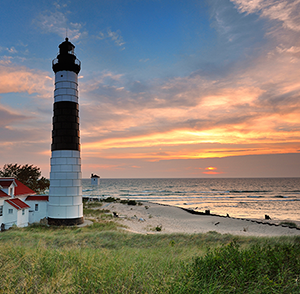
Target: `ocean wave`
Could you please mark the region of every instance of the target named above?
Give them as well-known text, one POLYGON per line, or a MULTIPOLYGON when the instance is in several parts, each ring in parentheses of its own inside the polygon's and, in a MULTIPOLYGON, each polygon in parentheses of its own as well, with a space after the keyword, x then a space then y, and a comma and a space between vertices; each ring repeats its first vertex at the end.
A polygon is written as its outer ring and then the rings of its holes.
POLYGON ((273 191, 265 190, 232 190, 228 192, 233 193, 269 193, 273 191))
POLYGON ((245 197, 249 198, 264 198, 264 196, 263 196, 249 195, 245 197))
POLYGON ((274 198, 288 198, 288 196, 278 195, 274 196, 272 197, 274 198))

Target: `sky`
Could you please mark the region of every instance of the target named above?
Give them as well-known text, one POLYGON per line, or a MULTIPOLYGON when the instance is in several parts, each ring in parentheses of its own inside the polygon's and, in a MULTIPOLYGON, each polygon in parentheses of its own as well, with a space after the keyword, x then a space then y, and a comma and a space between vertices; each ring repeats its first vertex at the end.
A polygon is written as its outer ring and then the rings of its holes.
POLYGON ((49 177, 50 168, 54 81, 52 62, 58 52, 58 45, 67 37, 75 46, 75 52, 82 65, 79 75, 80 129, 83 178, 88 178, 92 172, 103 178, 153 178, 300 177, 300 0, 111 0, 95 1, 3 0, 0 6, 0 167, 7 163, 30 164, 40 167, 43 175, 49 177))

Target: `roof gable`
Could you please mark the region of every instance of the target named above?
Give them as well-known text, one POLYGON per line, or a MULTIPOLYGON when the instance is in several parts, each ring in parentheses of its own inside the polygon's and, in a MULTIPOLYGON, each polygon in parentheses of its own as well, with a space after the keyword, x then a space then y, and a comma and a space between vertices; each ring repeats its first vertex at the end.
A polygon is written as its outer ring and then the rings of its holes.
POLYGON ((14 178, 0 178, 0 186, 4 188, 8 188, 12 185, 10 184, 14 184, 15 187, 14 192, 14 196, 22 196, 35 195, 36 193, 31 189, 18 180, 14 178))
POLYGON ((16 187, 17 185, 15 181, 17 181, 13 178, 0 178, 0 186, 3 188, 8 188, 12 185, 14 185, 16 187))
POLYGON ((99 178, 101 177, 95 174, 91 174, 91 178, 99 178))
POLYGON ((31 189, 19 181, 20 180, 15 179, 17 186, 15 189, 15 196, 21 196, 34 195, 37 193, 35 192, 31 189))
POLYGON ((18 210, 29 208, 31 207, 29 206, 24 202, 18 198, 11 198, 13 199, 9 199, 5 200, 5 201, 18 210))

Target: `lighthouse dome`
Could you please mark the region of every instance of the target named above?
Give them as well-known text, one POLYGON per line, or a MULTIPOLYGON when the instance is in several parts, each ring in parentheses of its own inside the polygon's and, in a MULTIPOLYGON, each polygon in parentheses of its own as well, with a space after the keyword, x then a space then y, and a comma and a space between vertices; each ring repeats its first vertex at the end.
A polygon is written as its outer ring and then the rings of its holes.
POLYGON ((55 73, 59 71, 67 70, 68 71, 72 71, 78 74, 81 68, 81 62, 77 59, 75 54, 74 52, 75 46, 66 38, 64 42, 62 42, 59 46, 59 52, 57 56, 52 62, 52 68, 55 73))

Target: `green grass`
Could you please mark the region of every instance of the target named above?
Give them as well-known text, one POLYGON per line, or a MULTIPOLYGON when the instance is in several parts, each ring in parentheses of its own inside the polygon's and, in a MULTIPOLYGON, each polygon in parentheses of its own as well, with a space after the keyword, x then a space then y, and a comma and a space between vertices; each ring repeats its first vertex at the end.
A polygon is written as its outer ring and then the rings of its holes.
POLYGON ((96 207, 98 208, 102 206, 104 204, 100 201, 89 201, 91 202, 86 201, 84 202, 83 203, 84 208, 91 208, 96 207))
POLYGON ((197 257, 189 269, 189 273, 186 277, 186 281, 181 288, 181 293, 279 293, 299 293, 300 289, 298 282, 300 275, 300 248, 299 244, 277 244, 273 246, 267 245, 253 245, 249 248, 241 250, 235 241, 226 246, 223 246, 207 253, 205 256, 197 257))
POLYGON ((100 219, 112 219, 113 217, 110 211, 110 210, 99 208, 101 207, 103 203, 99 201, 95 201, 91 202, 84 202, 83 205, 83 212, 86 218, 91 218, 89 217, 100 219))
POLYGON ((93 217, 106 218, 111 219, 112 217, 112 216, 109 210, 101 209, 84 208, 83 209, 84 215, 87 217, 93 217))
POLYGON ((268 238, 250 238, 219 234, 215 232, 190 235, 179 234, 167 235, 162 233, 145 235, 127 233, 121 230, 118 224, 112 221, 100 219, 88 227, 49 227, 36 225, 25 228, 15 228, 0 234, 0 293, 165 293, 300 293, 297 280, 300 274, 300 238, 294 237, 268 238))

